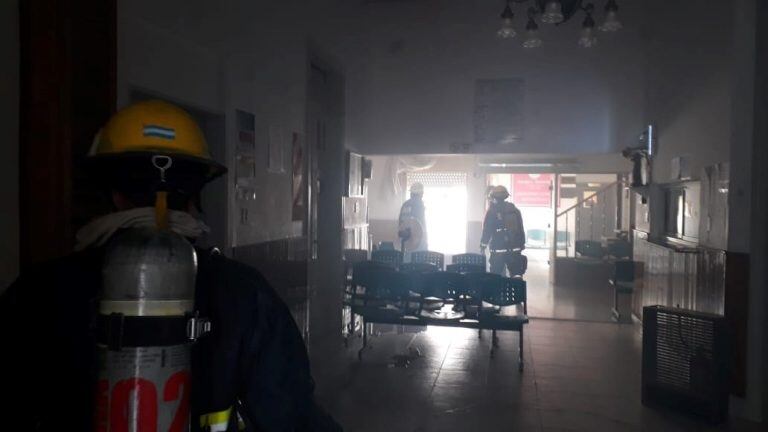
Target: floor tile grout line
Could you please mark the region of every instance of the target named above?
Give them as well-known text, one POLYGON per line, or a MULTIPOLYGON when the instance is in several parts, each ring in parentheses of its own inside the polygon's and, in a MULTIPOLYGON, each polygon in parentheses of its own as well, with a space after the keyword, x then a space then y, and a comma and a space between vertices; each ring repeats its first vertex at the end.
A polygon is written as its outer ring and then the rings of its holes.
POLYGON ((451 339, 451 341, 446 348, 439 369, 438 367, 438 372, 432 385, 430 391, 430 398, 431 398, 435 387, 438 380, 442 372, 444 364, 450 351, 450 349, 453 343, 453 339, 451 339))

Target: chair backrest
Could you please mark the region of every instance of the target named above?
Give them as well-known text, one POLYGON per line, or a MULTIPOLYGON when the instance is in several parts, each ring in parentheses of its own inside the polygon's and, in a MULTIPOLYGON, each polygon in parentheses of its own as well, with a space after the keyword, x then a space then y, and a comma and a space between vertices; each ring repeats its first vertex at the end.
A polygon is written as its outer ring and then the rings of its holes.
POLYGON ((370 261, 357 263, 353 266, 352 283, 359 287, 364 287, 366 296, 373 297, 379 297, 383 299, 399 299, 407 291, 409 280, 406 275, 400 273, 391 267, 381 263, 370 261))
POLYGON ((380 273, 385 271, 390 272, 395 271, 392 267, 380 262, 370 261, 362 261, 364 262, 359 262, 352 265, 352 283, 358 286, 366 287, 374 285, 377 281, 376 276, 380 273))
POLYGON ((371 257, 371 261, 373 261, 387 264, 394 268, 398 267, 402 262, 402 255, 400 251, 396 250, 377 250, 372 252, 371 257))
POLYGON ((410 275, 395 271, 386 271, 377 273, 377 279, 374 290, 367 290, 366 294, 372 295, 385 300, 394 301, 402 300, 407 297, 412 284, 412 279, 410 275))
POLYGON ((345 277, 351 277, 352 269, 353 265, 359 262, 368 261, 368 251, 363 249, 345 249, 343 252, 343 257, 345 273, 345 277))
POLYGON ((458 273, 438 272, 433 273, 427 273, 422 275, 423 286, 422 289, 422 298, 434 298, 444 300, 457 300, 464 293, 465 287, 465 282, 464 275, 458 273))
POLYGON ((630 282, 634 281, 635 275, 635 262, 628 260, 618 260, 614 262, 614 273, 613 277, 615 281, 620 282, 630 282))
POLYGON ((390 241, 381 241, 383 242, 379 242, 376 248, 376 250, 395 250, 394 243, 390 241))
POLYGON ((596 241, 590 240, 577 240, 575 243, 575 251, 580 255, 586 257, 601 258, 604 256, 604 252, 601 243, 596 241))
POLYGON ((463 273, 481 273, 486 271, 485 266, 480 264, 457 263, 455 264, 450 264, 446 266, 446 272, 463 273))
POLYGON ((632 244, 625 240, 615 240, 608 243, 607 254, 616 258, 630 258, 633 252, 632 248, 632 244))
POLYGON ((404 263, 400 265, 399 271, 403 274, 407 275, 409 279, 408 289, 415 293, 422 294, 425 284, 424 275, 440 271, 436 265, 428 263, 404 263))
POLYGON ((486 259, 485 255, 473 253, 465 253, 461 254, 453 255, 451 260, 452 264, 464 264, 479 265, 485 268, 486 264, 486 259))
POLYGON ((411 262, 409 263, 404 263, 399 266, 399 271, 406 273, 428 273, 440 271, 437 265, 429 263, 417 262, 411 262))
POLYGON ((366 261, 368 260, 368 251, 364 249, 345 249, 343 252, 343 258, 346 263, 354 264, 355 263, 366 261))
POLYGON ((438 252, 430 251, 415 251, 411 253, 411 262, 416 263, 427 263, 436 265, 441 271, 444 266, 444 254, 438 252))
POLYGON ((483 289, 483 300, 492 305, 502 307, 523 304, 526 314, 527 312, 527 286, 526 281, 520 278, 509 278, 503 277, 494 281, 489 280, 483 289))
POLYGON ((499 284, 502 279, 505 279, 502 276, 494 273, 481 272, 465 273, 465 294, 467 303, 472 304, 478 304, 482 301, 484 292, 486 292, 486 286, 494 286, 494 284, 499 284))

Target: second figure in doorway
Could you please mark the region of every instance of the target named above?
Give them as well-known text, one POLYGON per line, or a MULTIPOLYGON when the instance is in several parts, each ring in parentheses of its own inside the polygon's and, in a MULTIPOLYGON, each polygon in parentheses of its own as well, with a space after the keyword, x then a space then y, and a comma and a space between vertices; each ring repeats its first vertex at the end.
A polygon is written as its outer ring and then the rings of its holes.
POLYGON ((523 275, 527 266, 527 258, 521 253, 525 246, 525 232, 521 212, 513 203, 506 201, 509 196, 507 189, 503 186, 496 186, 491 189, 489 198, 491 202, 484 219, 480 248, 483 255, 487 247, 490 251, 490 272, 504 275, 508 269, 509 277, 523 275))

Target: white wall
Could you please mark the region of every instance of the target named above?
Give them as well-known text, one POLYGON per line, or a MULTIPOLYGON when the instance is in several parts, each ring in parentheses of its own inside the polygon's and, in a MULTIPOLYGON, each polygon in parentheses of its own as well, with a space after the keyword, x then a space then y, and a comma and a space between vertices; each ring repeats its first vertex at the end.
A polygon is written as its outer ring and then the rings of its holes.
POLYGON ((0 145, 0 202, 0 281, 0 293, 17 277, 19 262, 19 149, 19 136, 18 132, 19 116, 19 38, 18 1, 13 1, 5 1, 0 4, 0 56, 3 60, 0 64, 0 135, 3 141, 0 145))
POLYGON ((733 42, 732 6, 727 2, 706 2, 693 7, 685 2, 671 2, 664 0, 650 0, 647 7, 644 34, 647 63, 645 67, 646 71, 645 123, 656 124, 659 150, 654 160, 653 173, 654 181, 661 182, 670 180, 671 158, 682 155, 688 160, 691 176, 698 177, 702 167, 728 160, 731 138, 731 69, 733 42))
POLYGON ((323 47, 333 47, 334 51, 355 50, 354 26, 350 25, 350 36, 345 36, 345 23, 354 22, 331 5, 308 5, 298 0, 275 3, 228 0, 217 2, 197 0, 172 0, 161 2, 142 0, 118 1, 118 101, 121 106, 130 102, 130 91, 138 89, 206 111, 226 116, 227 144, 225 164, 231 169, 224 181, 228 182, 227 191, 233 191, 237 135, 234 112, 238 109, 254 113, 256 120, 257 149, 255 186, 256 200, 235 202, 233 192, 230 198, 230 244, 236 246, 300 235, 300 227, 291 221, 290 145, 292 132, 304 133, 308 38, 319 39, 323 47), (267 172, 267 145, 270 127, 282 128, 284 139, 285 173, 267 172), (241 222, 241 208, 248 211, 247 221, 241 222))
MULTIPOLYGON (((641 128, 643 55, 639 47, 640 0, 621 1, 626 31, 601 36, 600 46, 592 50, 579 49, 576 44, 582 18, 578 16, 563 26, 541 26, 546 45, 537 50, 527 50, 521 47, 520 35, 510 42, 495 38, 503 2, 447 0, 439 2, 370 2, 363 10, 367 31, 360 37, 368 39, 370 64, 350 76, 355 93, 350 93, 350 140, 364 153, 410 154, 417 153, 448 153, 451 144, 472 143, 474 87, 475 79, 521 78, 525 80, 524 139, 509 147, 474 149, 482 152, 577 153, 603 153, 622 148, 634 140, 641 128)), ((524 12, 516 5, 518 27, 524 26, 524 12)))
POLYGON ((654 181, 661 182, 670 180, 670 162, 672 157, 683 156, 688 160, 691 175, 697 177, 703 167, 720 162, 730 162, 728 250, 735 252, 751 253, 750 274, 747 356, 747 398, 732 398, 731 410, 735 416, 759 420, 765 394, 765 330, 764 317, 766 309, 765 280, 765 192, 755 188, 765 186, 762 162, 765 155, 758 156, 765 146, 755 141, 766 136, 758 118, 763 118, 764 111, 756 110, 756 97, 764 97, 757 89, 755 78, 765 71, 755 69, 757 55, 755 45, 755 0, 733 0, 726 2, 703 2, 694 7, 682 2, 651 0, 649 4, 646 31, 647 69, 645 122, 657 124, 660 150, 654 161, 654 181))

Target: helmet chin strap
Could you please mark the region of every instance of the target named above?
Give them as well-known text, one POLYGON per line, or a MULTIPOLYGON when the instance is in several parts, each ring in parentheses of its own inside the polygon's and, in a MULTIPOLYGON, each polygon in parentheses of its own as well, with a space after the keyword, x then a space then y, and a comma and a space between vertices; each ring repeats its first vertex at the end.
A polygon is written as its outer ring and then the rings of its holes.
POLYGON ((159 170, 160 178, 160 184, 156 190, 155 213, 156 224, 159 229, 164 230, 168 229, 168 207, 167 196, 168 196, 165 171, 172 166, 173 161, 171 157, 164 155, 155 155, 151 157, 153 166, 159 170))

